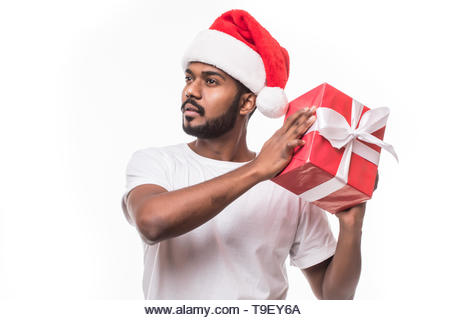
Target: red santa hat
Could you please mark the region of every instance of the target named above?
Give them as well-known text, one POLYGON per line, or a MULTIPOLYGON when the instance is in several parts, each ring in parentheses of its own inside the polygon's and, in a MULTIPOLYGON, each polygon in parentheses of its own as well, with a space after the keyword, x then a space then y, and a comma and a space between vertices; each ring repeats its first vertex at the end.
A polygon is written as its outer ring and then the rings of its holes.
POLYGON ((229 10, 216 19, 209 29, 201 31, 196 37, 186 51, 182 59, 182 65, 185 70, 189 63, 195 61, 206 63, 217 67, 239 81, 257 95, 256 106, 265 116, 276 118, 285 114, 288 106, 288 102, 284 90, 289 74, 289 56, 287 50, 279 45, 266 29, 259 24, 249 13, 243 10, 229 10))

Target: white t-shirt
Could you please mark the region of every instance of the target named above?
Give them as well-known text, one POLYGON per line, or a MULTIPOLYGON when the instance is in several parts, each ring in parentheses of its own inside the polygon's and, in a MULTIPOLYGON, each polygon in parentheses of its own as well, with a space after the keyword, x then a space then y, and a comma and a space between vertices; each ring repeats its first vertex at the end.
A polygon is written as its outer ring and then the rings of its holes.
MULTIPOLYGON (((321 262, 335 254, 336 241, 331 231, 325 211, 311 204, 303 201, 294 194, 271 181, 267 180, 257 184, 231 203, 216 216, 204 224, 186 234, 151 245, 143 241, 144 251, 144 266, 143 287, 145 299, 285 299, 288 288, 288 282, 285 261, 289 254, 291 264, 300 268, 306 268, 321 262)), ((157 184, 170 191, 197 184, 226 173, 247 163, 215 160, 198 155, 185 143, 165 147, 140 149, 133 154, 127 166, 127 183, 123 201, 131 189, 141 184, 157 184)), ((129 224, 135 225, 123 202, 122 207, 129 224)))

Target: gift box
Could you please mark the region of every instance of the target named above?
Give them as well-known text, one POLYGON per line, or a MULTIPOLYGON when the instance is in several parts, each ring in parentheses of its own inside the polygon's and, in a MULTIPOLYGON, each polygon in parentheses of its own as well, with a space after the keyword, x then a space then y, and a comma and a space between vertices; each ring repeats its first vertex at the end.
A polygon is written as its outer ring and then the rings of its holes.
POLYGON ((305 146, 296 148, 292 159, 285 169, 271 180, 296 194, 303 199, 316 205, 332 213, 336 213, 354 206, 371 198, 374 188, 381 149, 385 149, 397 158, 393 147, 382 140, 384 135, 389 109, 383 108, 370 109, 349 96, 326 83, 324 83, 289 103, 289 107, 284 120, 301 108, 316 106, 316 120, 302 138, 305 142, 305 146))

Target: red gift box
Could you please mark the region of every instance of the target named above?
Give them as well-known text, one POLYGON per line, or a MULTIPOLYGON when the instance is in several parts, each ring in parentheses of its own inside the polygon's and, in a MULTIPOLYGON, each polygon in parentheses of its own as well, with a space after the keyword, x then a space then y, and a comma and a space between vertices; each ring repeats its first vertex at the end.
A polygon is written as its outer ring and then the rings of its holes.
POLYGON ((380 152, 383 147, 397 158, 392 146, 382 141, 389 112, 389 108, 382 108, 370 109, 328 84, 324 83, 289 103, 285 120, 299 109, 315 106, 317 119, 311 128, 304 134, 303 138, 305 145, 296 149, 291 161, 285 169, 271 180, 296 194, 303 199, 312 203, 332 213, 336 213, 370 199, 374 188, 380 152))

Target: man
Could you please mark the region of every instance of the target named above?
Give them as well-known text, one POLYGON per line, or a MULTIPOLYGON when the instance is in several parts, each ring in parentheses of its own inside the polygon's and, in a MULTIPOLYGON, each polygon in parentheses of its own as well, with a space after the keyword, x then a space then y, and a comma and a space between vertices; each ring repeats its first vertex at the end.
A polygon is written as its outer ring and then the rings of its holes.
POLYGON ((263 146, 258 154, 249 150, 246 143, 246 132, 248 120, 256 108, 269 117, 277 117, 286 113, 287 101, 283 91, 289 74, 289 57, 286 50, 246 11, 232 10, 220 16, 209 29, 200 33, 187 50, 183 59, 186 81, 182 94, 182 125, 185 132, 196 137, 195 141, 159 148, 149 148, 135 151, 127 167, 127 189, 123 198, 122 207, 129 222, 136 227, 144 243, 144 273, 143 286, 145 299, 285 299, 288 288, 285 261, 289 254, 292 265, 299 267, 307 278, 316 297, 320 299, 353 299, 361 268, 360 239, 365 206, 361 205, 337 214, 341 226, 337 243, 331 232, 326 215, 321 209, 304 201, 271 181, 291 160, 294 150, 303 146, 302 136, 315 120, 314 109, 298 111, 287 119, 283 125, 263 146))

